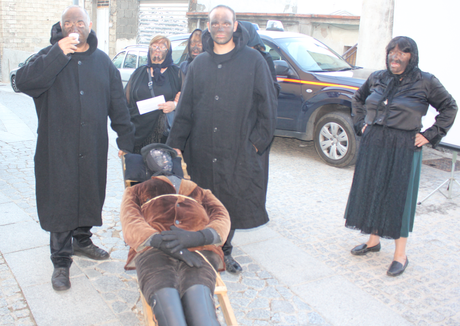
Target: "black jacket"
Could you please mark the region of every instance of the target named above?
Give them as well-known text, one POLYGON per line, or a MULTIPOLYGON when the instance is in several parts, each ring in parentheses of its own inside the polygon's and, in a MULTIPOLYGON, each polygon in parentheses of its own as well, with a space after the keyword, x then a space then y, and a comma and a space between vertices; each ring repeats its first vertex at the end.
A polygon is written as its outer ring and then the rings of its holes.
POLYGON ((273 137, 276 121, 277 97, 269 69, 264 59, 257 51, 247 47, 248 34, 239 27, 234 34, 235 49, 225 55, 216 55, 213 51, 213 41, 208 30, 203 35, 203 45, 206 51, 195 58, 189 66, 181 96, 176 111, 176 115, 167 144, 174 148, 185 150, 184 156, 188 164, 188 171, 193 181, 203 188, 210 189, 229 211, 232 223, 232 229, 244 229, 258 226, 268 221, 268 215, 265 208, 266 192, 266 174, 268 163, 268 149, 273 137))
MULTIPOLYGON (((418 70, 417 72, 403 79, 394 96, 391 102, 387 103, 385 107, 388 112, 387 126, 393 128, 411 131, 420 131, 422 127, 422 118, 427 112, 429 105, 433 106, 439 113, 436 118, 434 125, 427 129, 422 134, 432 145, 436 146, 446 134, 453 124, 458 110, 456 102, 439 81, 436 77, 429 73, 418 70)), ((390 80, 386 70, 381 70, 371 74, 367 80, 355 94, 353 98, 353 118, 355 126, 355 131, 359 135, 364 124, 376 124, 383 125, 385 118, 385 110, 379 111, 376 118, 376 111, 377 104, 381 98, 390 80)))
POLYGON ((133 151, 134 129, 131 125, 119 73, 107 55, 97 48, 97 39, 94 32, 89 33, 88 42, 90 47, 86 52, 64 55, 57 42, 63 37, 54 25, 52 36, 52 45, 43 49, 25 66, 18 70, 16 79, 18 87, 21 91, 34 98, 38 119, 38 134, 35 159, 36 193, 38 214, 42 228, 48 231, 57 232, 69 231, 81 226, 91 226, 102 225, 101 212, 105 197, 108 143, 107 124, 108 116, 111 121, 111 126, 118 134, 117 142, 120 149, 133 151))

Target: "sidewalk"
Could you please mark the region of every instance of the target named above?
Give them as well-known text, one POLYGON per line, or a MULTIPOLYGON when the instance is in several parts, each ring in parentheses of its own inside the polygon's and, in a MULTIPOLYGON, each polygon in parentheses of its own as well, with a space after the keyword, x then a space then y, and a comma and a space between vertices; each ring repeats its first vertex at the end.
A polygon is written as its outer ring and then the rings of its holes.
MULTIPOLYGON (((417 208, 415 228, 408 242, 409 266, 404 274, 396 278, 386 277, 386 270, 391 262, 394 248, 393 241, 382 240, 382 251, 362 257, 352 256, 348 251, 355 245, 365 241, 366 237, 343 227, 343 214, 353 174, 353 167, 338 169, 325 165, 314 152, 313 144, 290 139, 277 138, 272 146, 267 207, 271 221, 256 230, 236 231, 234 256, 243 266, 244 272, 239 275, 221 274, 228 288, 230 300, 240 325, 460 325, 460 245, 458 239, 460 228, 460 197, 449 200, 438 192, 417 208)), ((49 235, 39 227, 35 206, 33 161, 36 121, 32 100, 21 94, 14 94, 8 85, 0 84, 0 213, 0 325, 97 325, 142 325, 142 312, 135 272, 125 272, 123 268, 128 250, 124 243, 118 215, 123 189, 120 163, 112 131, 109 151, 107 196, 103 212, 104 226, 94 229, 94 242, 111 252, 111 260, 101 262, 75 257, 71 270, 72 290, 56 293, 51 286, 52 265, 49 259, 49 235)), ((423 165, 419 198, 423 198, 449 177, 449 173, 423 165)), ((450 155, 427 148, 423 159, 442 158, 450 155)), ((454 195, 460 194, 460 189, 454 187, 454 195)), ((225 325, 221 313, 218 318, 225 325)))

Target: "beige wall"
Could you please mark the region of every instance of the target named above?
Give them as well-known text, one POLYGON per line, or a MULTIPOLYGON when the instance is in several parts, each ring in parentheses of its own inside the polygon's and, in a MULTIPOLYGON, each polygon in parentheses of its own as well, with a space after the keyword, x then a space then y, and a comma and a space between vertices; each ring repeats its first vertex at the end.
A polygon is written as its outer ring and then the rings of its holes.
POLYGON ((313 25, 312 31, 309 35, 313 37, 327 45, 339 54, 342 55, 344 52, 345 46, 351 47, 355 45, 358 41, 359 35, 359 26, 351 25, 341 25, 323 24, 313 25))
POLYGON ((359 30, 359 36, 357 58, 357 65, 365 68, 374 69, 385 69, 385 48, 386 46, 392 38, 393 24, 394 0, 363 0, 363 4, 359 30))
POLYGON ((9 82, 9 71, 14 68, 29 55, 49 45, 50 33, 52 25, 60 20, 61 14, 64 8, 73 4, 73 0, 0 0, 0 34, 2 41, 0 45, 1 73, 0 79, 4 82, 9 82))

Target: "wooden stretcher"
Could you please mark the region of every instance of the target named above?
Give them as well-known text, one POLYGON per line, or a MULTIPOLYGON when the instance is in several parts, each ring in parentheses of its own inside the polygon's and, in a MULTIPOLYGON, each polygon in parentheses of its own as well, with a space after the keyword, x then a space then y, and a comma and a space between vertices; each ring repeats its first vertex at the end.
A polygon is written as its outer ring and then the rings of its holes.
MULTIPOLYGON (((214 294, 218 297, 219 305, 215 308, 217 309, 221 308, 227 326, 237 326, 238 324, 227 293, 227 288, 219 273, 216 273, 216 282, 214 294)), ((140 290, 139 291, 141 300, 143 308, 144 322, 146 326, 158 326, 152 309, 145 298, 140 290)), ((184 178, 190 180, 190 177, 187 172, 186 165, 183 159, 182 155, 180 155, 182 162, 182 167, 184 174, 184 178)), ((133 180, 126 180, 124 177, 124 184, 125 188, 130 187, 140 182, 139 181, 133 180)), ((125 176, 126 165, 125 163, 124 154, 122 157, 122 161, 123 177, 125 176)))

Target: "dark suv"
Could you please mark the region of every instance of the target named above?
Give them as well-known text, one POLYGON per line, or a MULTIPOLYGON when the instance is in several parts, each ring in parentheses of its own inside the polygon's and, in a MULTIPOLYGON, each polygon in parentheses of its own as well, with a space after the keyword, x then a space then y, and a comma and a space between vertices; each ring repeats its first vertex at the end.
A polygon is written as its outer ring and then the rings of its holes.
POLYGON ((359 142, 354 132, 351 116, 351 99, 354 93, 363 83, 369 72, 349 65, 343 58, 318 40, 303 34, 273 31, 258 31, 261 37, 274 61, 277 75, 281 88, 279 99, 276 135, 304 140, 314 140, 316 151, 325 162, 336 167, 344 167, 355 163, 359 142))

